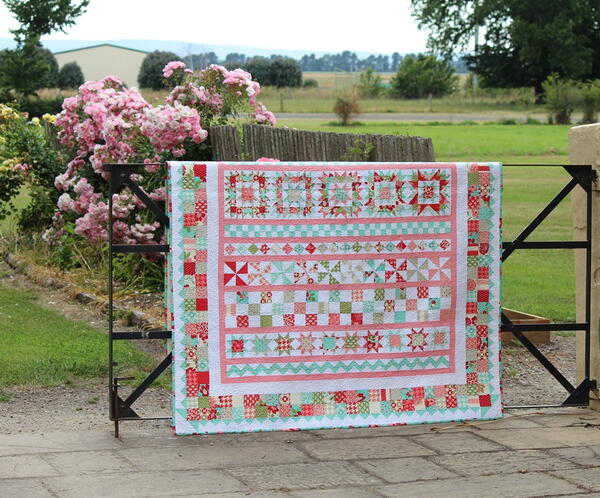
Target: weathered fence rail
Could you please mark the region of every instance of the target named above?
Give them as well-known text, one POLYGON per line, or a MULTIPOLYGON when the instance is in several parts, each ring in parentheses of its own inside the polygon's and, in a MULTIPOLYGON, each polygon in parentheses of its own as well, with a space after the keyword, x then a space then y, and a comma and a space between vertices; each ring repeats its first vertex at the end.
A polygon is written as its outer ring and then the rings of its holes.
POLYGON ((308 131, 286 128, 275 128, 257 125, 244 125, 240 128, 225 125, 211 127, 209 134, 215 160, 226 161, 254 161, 262 157, 276 158, 283 161, 359 161, 382 162, 423 162, 435 160, 432 139, 413 136, 356 134, 308 131))

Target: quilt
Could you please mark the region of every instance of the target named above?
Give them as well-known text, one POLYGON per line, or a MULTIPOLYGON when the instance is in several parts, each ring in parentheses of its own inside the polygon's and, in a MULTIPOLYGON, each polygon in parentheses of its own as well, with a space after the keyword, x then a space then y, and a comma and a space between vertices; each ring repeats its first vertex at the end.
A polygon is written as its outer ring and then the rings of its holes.
POLYGON ((497 163, 260 163, 170 162, 168 186, 170 221, 168 240, 171 246, 166 282, 173 338, 174 428, 178 434, 370 426, 494 418, 502 416, 499 370, 501 164, 497 163))

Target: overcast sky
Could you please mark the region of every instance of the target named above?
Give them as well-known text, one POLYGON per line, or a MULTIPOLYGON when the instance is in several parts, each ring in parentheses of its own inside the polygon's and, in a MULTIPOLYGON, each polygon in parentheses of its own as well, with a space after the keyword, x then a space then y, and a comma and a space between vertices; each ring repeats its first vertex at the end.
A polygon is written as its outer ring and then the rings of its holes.
MULTIPOLYGON (((244 45, 264 48, 337 52, 343 50, 389 53, 396 51, 402 53, 425 51, 426 34, 419 31, 410 14, 409 0, 303 0, 298 2, 270 0, 243 1, 239 0, 202 1, 196 0, 92 0, 87 11, 67 33, 55 33, 44 39, 104 40, 115 39, 138 39, 179 40, 193 44, 244 45)), ((0 37, 13 37, 8 30, 17 26, 2 2, 0 4, 0 37)))

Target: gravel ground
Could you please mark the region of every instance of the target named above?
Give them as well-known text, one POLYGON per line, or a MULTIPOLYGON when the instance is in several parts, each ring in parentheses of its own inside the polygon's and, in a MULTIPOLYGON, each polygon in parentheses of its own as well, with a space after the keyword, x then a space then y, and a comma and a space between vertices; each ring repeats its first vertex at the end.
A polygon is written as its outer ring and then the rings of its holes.
MULTIPOLYGON (((4 389, 12 398, 8 401, 0 402, 0 433, 33 432, 43 432, 53 430, 83 430, 111 428, 112 424, 108 419, 108 396, 106 383, 101 379, 87 384, 63 386, 52 388, 12 388, 4 389)), ((525 348, 511 344, 503 350, 503 392, 506 405, 529 405, 560 404, 568 395, 562 387, 525 348)), ((86 306, 72 300, 63 292, 56 289, 40 288, 2 262, 0 266, 0 286, 39 291, 38 304, 58 312, 72 319, 86 322, 100 330, 106 330, 106 318, 91 306, 86 306)), ((551 344, 539 345, 540 349, 571 382, 575 383, 575 337, 553 336, 551 344)), ((170 394, 166 389, 150 388, 135 403, 134 408, 141 416, 170 416, 170 394)), ((159 359, 164 356, 164 348, 155 341, 136 341, 138 347, 159 359)), ((166 421, 149 421, 145 422, 123 422, 124 426, 132 429, 167 425, 166 421)), ((137 303, 146 309, 160 303, 160 297, 146 297, 138 298, 137 303)), ((119 330, 127 330, 125 323, 119 323, 119 330)), ((127 395, 125 387, 122 394, 127 395)))

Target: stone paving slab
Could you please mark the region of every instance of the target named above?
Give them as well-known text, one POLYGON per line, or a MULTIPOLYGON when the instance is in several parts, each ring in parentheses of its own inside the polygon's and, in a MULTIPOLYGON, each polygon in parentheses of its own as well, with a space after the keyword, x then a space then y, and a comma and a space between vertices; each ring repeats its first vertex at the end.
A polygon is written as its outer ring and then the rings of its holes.
POLYGON ((493 451, 498 451, 506 449, 503 445, 489 440, 482 437, 480 433, 476 434, 469 432, 444 432, 411 437, 412 440, 419 444, 436 451, 438 453, 457 453, 470 452, 493 451))
POLYGON ((600 467, 593 468, 584 468, 569 470, 563 470, 551 472, 551 475, 562 478, 568 481, 596 492, 600 491, 600 467))
POLYGON ((229 470, 229 473, 243 482, 251 489, 266 490, 283 490, 306 489, 323 487, 332 488, 383 484, 382 480, 347 462, 319 462, 308 464, 299 464, 277 465, 266 467, 249 467, 229 470))
POLYGON ((183 446, 176 449, 170 448, 154 448, 149 452, 141 452, 135 448, 123 450, 119 453, 141 470, 182 470, 228 468, 242 467, 254 465, 261 466, 289 463, 300 463, 313 461, 304 453, 287 443, 251 443, 244 445, 223 444, 188 446, 183 446))
POLYGON ((577 464, 558 456, 548 454, 539 450, 506 451, 475 453, 467 453, 447 455, 432 457, 432 461, 460 475, 467 476, 471 475, 475 469, 478 475, 488 475, 518 473, 578 468, 577 464))
POLYGON ((549 453, 556 455, 573 462, 583 467, 600 466, 600 446, 591 446, 587 447, 578 447, 560 448, 549 450, 549 453))
POLYGON ((405 437, 399 436, 392 437, 325 440, 299 444, 308 454, 320 460, 347 460, 402 457, 403 456, 416 456, 431 455, 435 453, 432 450, 412 442, 405 437))
POLYGON ((512 449, 536 449, 566 447, 585 446, 600 444, 600 431, 594 428, 572 427, 556 427, 554 428, 524 429, 511 429, 491 430, 484 433, 485 437, 502 444, 512 449))
POLYGON ((24 455, 20 456, 0 457, 0 479, 17 478, 52 476, 60 475, 60 473, 38 455, 24 455))
POLYGON ((146 472, 130 473, 125 477, 121 474, 111 474, 76 476, 48 478, 43 481, 50 491, 63 498, 74 498, 104 496, 114 498, 119 498, 179 496, 213 495, 219 492, 248 491, 247 487, 237 480, 226 473, 212 470, 205 471, 153 472, 146 472))
POLYGON ((55 496, 46 489, 40 480, 26 479, 16 479, 12 480, 4 480, 0 481, 0 489, 1 493, 0 496, 19 498, 55 498, 55 496))
POLYGON ((531 473, 529 474, 514 474, 494 476, 474 476, 467 478, 417 482, 398 484, 377 488, 384 496, 397 497, 412 497, 445 498, 452 496, 458 496, 462 498, 501 497, 536 497, 549 495, 556 496, 581 492, 580 488, 563 480, 546 474, 531 473))
POLYGON ((459 477, 460 475, 450 471, 433 462, 421 457, 414 457, 410 458, 400 458, 380 460, 361 461, 355 462, 358 466, 390 483, 394 483, 409 482, 419 480, 443 479, 459 477))
POLYGON ((50 465, 64 475, 76 475, 106 473, 125 472, 130 472, 139 470, 116 451, 112 450, 98 450, 90 451, 51 453, 42 455, 42 459, 49 463, 50 465))

